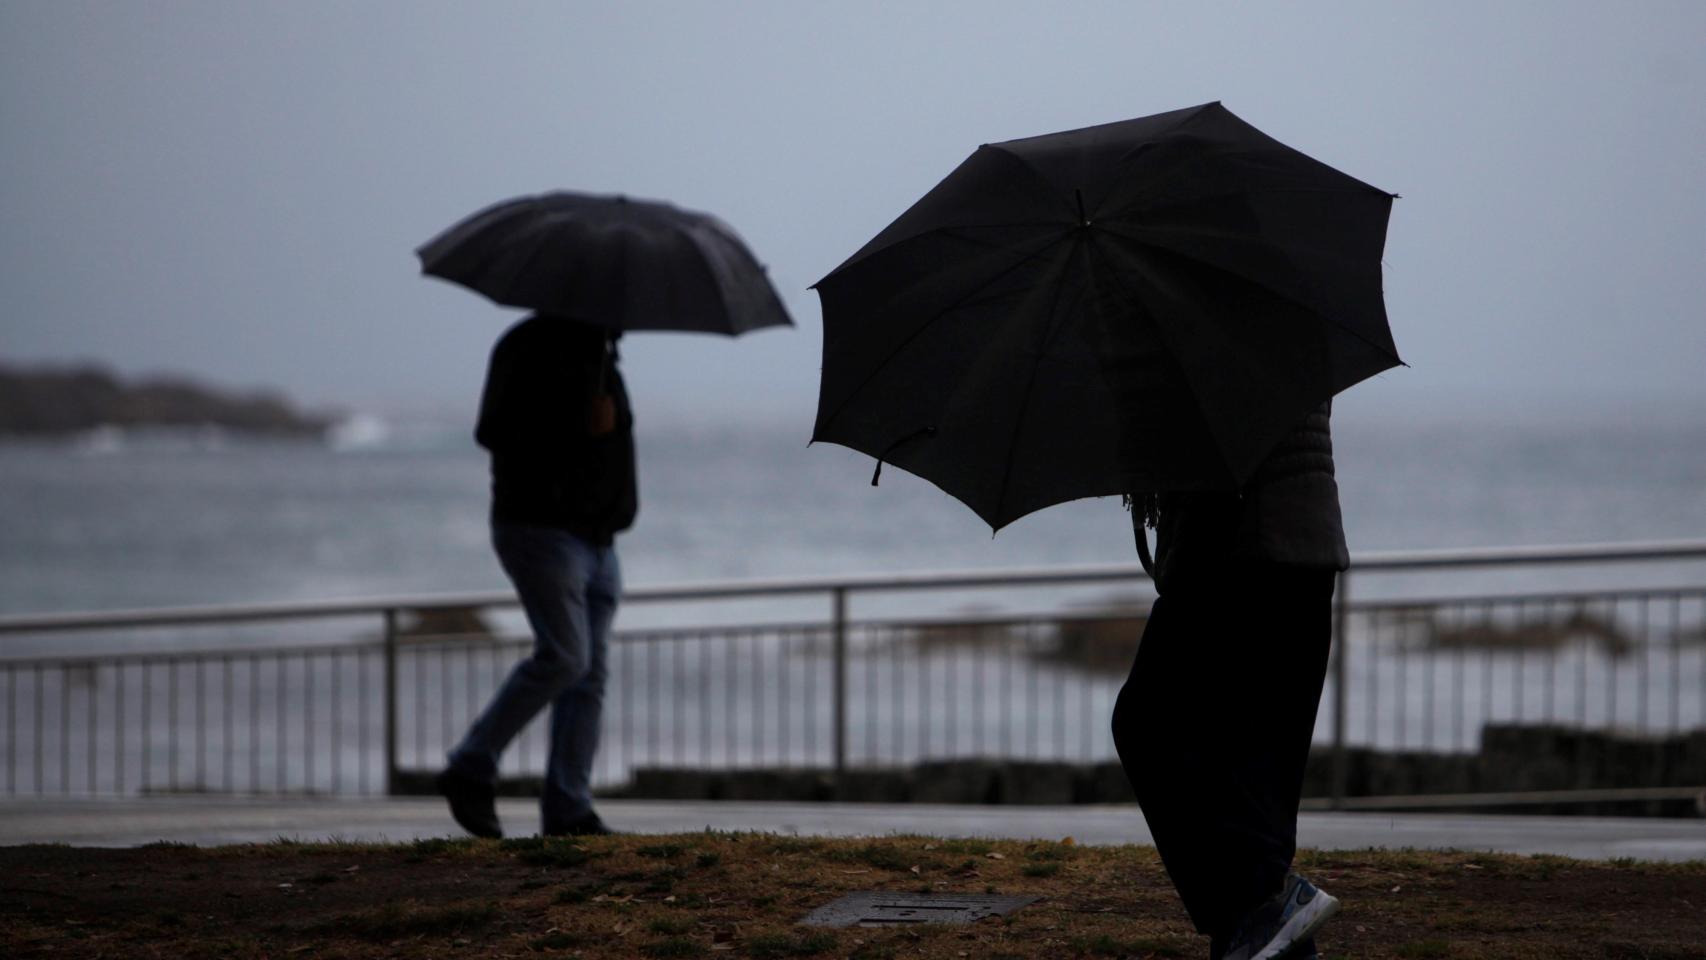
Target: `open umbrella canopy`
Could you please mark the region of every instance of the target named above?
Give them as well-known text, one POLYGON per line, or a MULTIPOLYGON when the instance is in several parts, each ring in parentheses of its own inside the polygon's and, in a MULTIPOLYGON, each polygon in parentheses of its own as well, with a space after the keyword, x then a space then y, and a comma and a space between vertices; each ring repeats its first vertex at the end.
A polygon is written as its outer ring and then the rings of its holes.
POLYGON ((482 210, 452 226, 417 250, 424 273, 464 285, 503 305, 567 316, 623 330, 668 330, 736 334, 767 326, 792 324, 764 269, 731 228, 714 216, 655 201, 565 191, 514 198, 482 210))
POLYGON ((1307 412, 1354 383, 1400 363, 1386 320, 1381 284, 1381 257, 1392 196, 1269 138, 1216 103, 1133 120, 983 146, 886 229, 815 285, 823 305, 824 358, 814 439, 846 445, 919 474, 960 499, 996 528, 1044 506, 1082 497, 1146 491, 1236 488, 1307 412))

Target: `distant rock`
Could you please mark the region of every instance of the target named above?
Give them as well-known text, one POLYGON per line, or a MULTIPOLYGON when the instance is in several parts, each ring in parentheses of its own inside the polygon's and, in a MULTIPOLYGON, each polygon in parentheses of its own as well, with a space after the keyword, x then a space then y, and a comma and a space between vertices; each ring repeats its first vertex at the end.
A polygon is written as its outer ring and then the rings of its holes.
POLYGON ((335 419, 328 415, 299 412, 284 398, 272 392, 228 393, 176 377, 160 377, 125 383, 104 369, 91 366, 72 368, 25 368, 0 364, 0 436, 49 437, 74 435, 101 428, 212 427, 243 434, 312 439, 322 439, 335 419))

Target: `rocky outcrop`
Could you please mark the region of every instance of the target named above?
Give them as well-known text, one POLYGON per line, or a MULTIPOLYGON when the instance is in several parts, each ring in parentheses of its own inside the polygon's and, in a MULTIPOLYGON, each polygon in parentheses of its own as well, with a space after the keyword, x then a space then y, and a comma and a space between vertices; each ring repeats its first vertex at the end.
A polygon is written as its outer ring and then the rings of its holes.
POLYGON ((180 378, 156 378, 127 383, 98 367, 28 369, 0 364, 0 435, 49 437, 75 434, 98 428, 213 427, 240 433, 282 437, 321 438, 332 422, 333 417, 299 412, 279 395, 263 392, 229 394, 180 378))

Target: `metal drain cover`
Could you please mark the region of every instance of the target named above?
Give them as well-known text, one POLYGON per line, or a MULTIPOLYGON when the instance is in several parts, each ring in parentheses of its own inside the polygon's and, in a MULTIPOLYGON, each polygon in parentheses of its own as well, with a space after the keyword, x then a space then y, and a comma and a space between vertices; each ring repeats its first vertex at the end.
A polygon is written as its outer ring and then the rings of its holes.
POLYGON ((1036 901, 1039 897, 959 894, 925 894, 879 891, 862 891, 852 893, 816 909, 799 922, 806 925, 841 927, 893 926, 920 923, 971 923, 989 916, 1006 914, 1036 901))

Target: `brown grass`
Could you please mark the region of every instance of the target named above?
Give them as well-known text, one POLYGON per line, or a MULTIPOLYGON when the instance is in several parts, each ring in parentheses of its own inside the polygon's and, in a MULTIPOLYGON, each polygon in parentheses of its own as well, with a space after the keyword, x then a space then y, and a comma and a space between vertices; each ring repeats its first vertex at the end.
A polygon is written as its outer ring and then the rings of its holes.
MULTIPOLYGON (((1193 933, 1151 848, 900 837, 872 840, 830 840, 754 834, 707 833, 561 840, 429 841, 404 845, 296 844, 206 848, 165 845, 119 850, 43 846, 0 848, 0 957, 552 957, 957 958, 1206 957, 1206 941, 1193 933), (872 889, 1025 894, 1044 898, 1012 915, 971 925, 829 930, 795 924, 808 911, 847 892, 872 889)), ((1301 854, 1298 866, 1346 904, 1319 938, 1325 956, 1368 958, 1706 958, 1706 864, 1593 863, 1556 858, 1399 851, 1301 854)))

